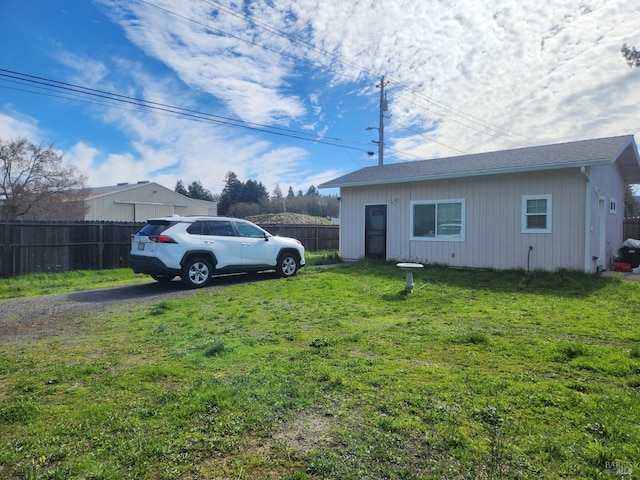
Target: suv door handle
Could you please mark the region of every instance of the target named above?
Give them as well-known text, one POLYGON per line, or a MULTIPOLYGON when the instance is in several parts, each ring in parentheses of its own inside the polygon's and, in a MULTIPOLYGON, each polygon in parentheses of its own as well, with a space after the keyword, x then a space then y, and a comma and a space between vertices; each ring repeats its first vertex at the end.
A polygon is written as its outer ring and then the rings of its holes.
POLYGON ((205 239, 204 244, 213 244, 216 242, 213 240, 206 240, 205 239))

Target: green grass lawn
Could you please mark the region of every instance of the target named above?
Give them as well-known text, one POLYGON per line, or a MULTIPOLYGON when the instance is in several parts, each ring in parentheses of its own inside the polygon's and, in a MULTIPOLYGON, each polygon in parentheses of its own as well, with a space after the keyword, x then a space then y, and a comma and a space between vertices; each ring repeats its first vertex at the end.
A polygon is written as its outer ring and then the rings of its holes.
POLYGON ((321 479, 640 478, 640 283, 576 273, 470 271, 428 267, 416 274, 414 292, 404 293, 404 274, 393 263, 365 262, 328 269, 304 268, 296 278, 271 280, 195 291, 189 297, 56 319, 74 324, 62 334, 9 343, 0 340, 0 478, 321 479))

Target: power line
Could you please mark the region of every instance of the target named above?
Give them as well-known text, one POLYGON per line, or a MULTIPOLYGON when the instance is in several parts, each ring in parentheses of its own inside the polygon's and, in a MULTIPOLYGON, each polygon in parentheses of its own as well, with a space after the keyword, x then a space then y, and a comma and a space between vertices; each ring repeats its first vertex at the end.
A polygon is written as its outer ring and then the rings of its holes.
MULTIPOLYGON (((374 74, 362 66, 351 62, 347 62, 333 54, 317 48, 311 43, 287 32, 285 32, 267 23, 257 19, 214 0, 200 0, 204 3, 219 9, 245 21, 255 26, 291 42, 322 56, 326 57, 333 62, 339 63, 355 70, 358 72, 357 78, 363 73, 370 76, 374 74)), ((145 0, 141 0, 148 4, 151 4, 145 0)))
MULTIPOLYGON (((58 83, 58 85, 47 84, 45 88, 63 89, 68 88, 67 94, 92 96, 106 102, 118 102, 134 109, 153 109, 159 112, 183 117, 195 121, 208 122, 224 126, 242 128, 317 143, 348 148, 360 151, 366 151, 361 148, 346 146, 342 144, 366 145, 362 142, 336 137, 324 137, 320 138, 316 135, 300 131, 250 122, 245 122, 241 120, 144 100, 90 88, 27 75, 33 79, 58 83)), ((342 76, 351 80, 361 78, 362 75, 372 75, 370 71, 356 64, 344 61, 338 57, 327 52, 316 48, 310 43, 259 20, 213 0, 200 0, 205 3, 224 12, 242 19, 253 26, 278 36, 326 58, 333 62, 357 71, 353 78, 333 71, 333 74, 342 76)), ((139 0, 140 2, 186 21, 192 22, 210 31, 236 39, 290 58, 296 61, 302 61, 314 65, 311 61, 300 58, 294 55, 213 27, 208 23, 204 23, 158 5, 146 0, 139 0)), ((458 112, 454 109, 409 88, 398 85, 402 89, 418 98, 438 106, 453 115, 457 115, 479 125, 485 124, 501 135, 513 135, 506 130, 500 131, 500 127, 484 121, 464 112, 458 112)), ((498 135, 455 120, 449 119, 468 128, 472 128, 484 134, 498 137, 498 135)), ((446 118, 446 114, 436 112, 423 105, 413 104, 419 107, 446 118)), ((434 140, 429 140, 454 150, 461 151, 434 140)), ((407 155, 413 155, 390 148, 390 150, 407 155)), ((20 75, 16 71, 0 70, 20 75)))
MULTIPOLYGON (((444 147, 465 155, 469 153, 464 151, 463 151, 454 147, 452 147, 434 139, 428 138, 427 140, 430 142, 436 143, 444 147)), ((425 133, 421 132, 417 132, 410 127, 402 124, 392 119, 389 120, 393 123, 396 124, 402 128, 407 130, 415 134, 420 136, 425 137, 425 133)))
MULTIPOLYGON (((363 74, 373 76, 372 72, 361 66, 350 62, 346 62, 340 58, 318 49, 308 42, 281 30, 267 23, 263 22, 214 0, 200 0, 204 3, 237 17, 257 27, 279 36, 321 55, 327 57, 331 60, 358 71, 356 79, 363 74)), ((479 125, 480 128, 450 118, 450 120, 461 125, 487 135, 497 138, 504 136, 529 140, 529 137, 513 132, 463 111, 454 108, 408 87, 398 84, 399 88, 408 92, 424 100, 453 115, 458 116, 473 124, 479 125)), ((435 114, 446 118, 446 114, 435 111, 425 106, 413 104, 435 114)), ((171 12, 165 9, 145 0, 140 0, 149 5, 157 7, 165 11, 171 12)), ((267 46, 250 41, 254 45, 274 51, 267 46)), ((181 18, 191 21, 196 21, 182 15, 181 18)), ((237 38, 243 41, 248 41, 230 34, 233 38, 237 38)), ((512 140, 502 139, 506 142, 514 144, 512 140)))
MULTIPOLYGON (((520 134, 512 132, 490 122, 484 120, 462 111, 457 111, 451 107, 428 96, 405 87, 399 87, 407 91, 419 99, 421 99, 455 115, 460 117, 471 124, 448 117, 449 120, 465 127, 470 128, 484 134, 498 138, 499 136, 518 137, 527 140, 531 140, 530 138, 520 134), (487 130, 492 130, 496 133, 493 133, 487 130)), ((434 110, 424 105, 416 105, 427 111, 431 112, 440 117, 447 118, 446 114, 434 110)), ((510 139, 503 138, 504 141, 512 144, 519 145, 510 139)))
POLYGON ((0 69, 0 77, 8 78, 14 83, 30 85, 48 91, 61 92, 68 96, 63 98, 75 97, 79 99, 96 98, 111 105, 115 102, 119 104, 123 104, 130 108, 136 108, 163 112, 191 120, 202 121, 224 126, 242 128, 269 134, 283 136, 290 138, 366 152, 365 149, 344 144, 367 145, 363 142, 336 137, 326 137, 318 138, 316 134, 252 122, 248 122, 237 119, 170 105, 163 103, 145 100, 129 96, 46 78, 4 69, 0 69))
MULTIPOLYGON (((213 32, 241 41, 286 57, 298 62, 302 62, 315 67, 316 65, 311 61, 277 49, 250 39, 244 38, 237 35, 214 27, 209 24, 186 16, 158 5, 146 0, 139 0, 140 2, 183 20, 193 23, 213 32)), ((307 42, 290 35, 266 24, 234 10, 229 7, 222 6, 221 10, 240 18, 257 27, 284 38, 293 43, 296 43, 321 55, 327 57, 331 60, 344 65, 337 57, 321 50, 317 49, 307 42)), ((350 80, 355 80, 359 77, 351 77, 333 71, 335 75, 343 77, 350 80)), ((213 6, 212 2, 201 1, 213 6)))

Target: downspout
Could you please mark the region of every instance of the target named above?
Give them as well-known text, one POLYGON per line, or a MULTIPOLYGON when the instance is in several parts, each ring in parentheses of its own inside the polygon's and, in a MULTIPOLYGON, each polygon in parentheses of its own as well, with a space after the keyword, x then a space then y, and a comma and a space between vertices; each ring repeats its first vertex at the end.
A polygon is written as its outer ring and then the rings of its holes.
POLYGON ((584 176, 586 180, 585 189, 585 215, 584 248, 584 270, 587 274, 591 272, 591 264, 592 260, 590 255, 591 239, 591 182, 589 174, 590 172, 588 167, 581 166, 580 171, 584 176))

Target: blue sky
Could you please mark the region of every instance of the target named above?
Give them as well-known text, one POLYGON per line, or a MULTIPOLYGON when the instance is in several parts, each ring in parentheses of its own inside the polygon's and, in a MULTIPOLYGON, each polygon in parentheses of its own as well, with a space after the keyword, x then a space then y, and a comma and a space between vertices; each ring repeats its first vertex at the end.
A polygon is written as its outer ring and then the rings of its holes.
POLYGON ((458 0, 454 2, 430 0, 261 0, 257 1, 171 0, 2 0, 0 8, 0 139, 24 138, 53 146, 86 176, 91 187, 150 179, 172 189, 179 178, 187 185, 196 179, 215 194, 221 191, 227 171, 234 171, 241 180, 261 180, 270 191, 277 185, 285 192, 290 186, 297 192, 357 169, 377 164, 377 131, 364 128, 378 125, 379 90, 375 86, 384 74, 389 108, 385 122, 385 163, 451 156, 607 136, 640 133, 640 69, 628 68, 619 51, 623 43, 640 47, 640 4, 626 0, 551 0, 544 2, 458 0), (103 98, 116 93, 126 102, 103 98))

